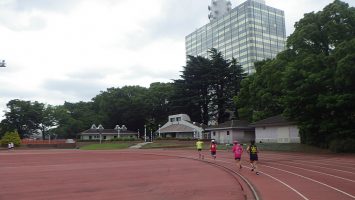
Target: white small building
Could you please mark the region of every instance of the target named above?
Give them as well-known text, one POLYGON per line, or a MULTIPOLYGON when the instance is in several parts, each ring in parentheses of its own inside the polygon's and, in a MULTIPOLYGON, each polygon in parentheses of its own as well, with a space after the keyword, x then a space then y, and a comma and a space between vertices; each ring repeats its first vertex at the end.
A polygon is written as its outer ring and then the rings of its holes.
POLYGON ((289 121, 281 115, 276 115, 278 116, 271 117, 251 124, 251 126, 255 127, 255 140, 258 144, 260 142, 267 143, 300 143, 299 129, 298 128, 295 122, 291 122, 289 121))
POLYGON ((231 144, 236 140, 240 142, 241 143, 249 143, 250 141, 255 139, 255 135, 254 128, 249 126, 249 122, 242 120, 232 120, 213 126, 211 126, 205 129, 206 132, 209 132, 210 138, 216 140, 217 142, 218 143, 231 144))
POLYGON ((204 125, 199 123, 193 122, 191 120, 189 116, 185 114, 178 114, 174 115, 170 115, 168 118, 168 122, 161 127, 157 132, 157 133, 161 132, 160 133, 162 137, 179 138, 203 138, 204 125))
POLYGON ((78 134, 79 135, 81 140, 89 140, 87 141, 94 140, 100 140, 100 134, 101 136, 101 140, 109 140, 117 138, 136 138, 138 137, 138 133, 137 132, 129 131, 124 125, 121 127, 117 126, 113 129, 104 129, 102 125, 100 125, 97 127, 94 125, 92 125, 91 128, 84 131, 78 134))

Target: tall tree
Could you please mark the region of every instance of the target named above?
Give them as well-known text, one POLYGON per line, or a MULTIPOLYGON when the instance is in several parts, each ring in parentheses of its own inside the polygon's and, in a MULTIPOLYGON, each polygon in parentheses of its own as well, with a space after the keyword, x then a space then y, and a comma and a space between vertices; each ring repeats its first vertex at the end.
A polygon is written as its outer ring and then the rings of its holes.
POLYGON ((181 105, 180 109, 185 108, 184 110, 186 114, 189 114, 193 121, 201 122, 207 124, 209 120, 209 113, 208 108, 210 101, 210 97, 209 95, 211 75, 210 70, 211 66, 209 60, 203 57, 199 56, 196 57, 192 56, 188 56, 187 64, 182 72, 181 80, 175 80, 175 88, 180 94, 174 96, 178 98, 173 98, 173 106, 181 105))
POLYGON ((157 129, 159 124, 163 124, 167 121, 169 114, 170 110, 169 109, 169 102, 171 102, 171 98, 173 94, 173 84, 171 83, 164 83, 157 82, 150 84, 148 91, 147 98, 146 98, 149 105, 150 110, 149 113, 149 117, 153 123, 152 129, 155 130, 157 129))
POLYGON ((108 127, 115 127, 115 125, 125 125, 129 130, 136 131, 139 129, 142 130, 146 121, 146 116, 150 115, 149 114, 149 101, 147 100, 148 96, 148 89, 143 87, 137 86, 126 86, 121 88, 109 88, 105 91, 93 98, 94 109, 102 116, 102 122, 97 122, 102 124, 105 128, 108 127))
POLYGON ((213 48, 213 49, 209 50, 211 61, 211 69, 210 73, 214 75, 211 78, 210 91, 212 99, 212 103, 210 107, 212 114, 213 118, 219 123, 223 123, 225 121, 231 116, 226 112, 228 105, 229 100, 232 101, 232 97, 229 92, 230 88, 229 88, 232 75, 232 71, 230 67, 231 63, 227 60, 224 59, 222 53, 213 48))
POLYGON ((230 98, 228 102, 228 106, 229 110, 234 110, 234 118, 236 119, 240 119, 238 108, 236 105, 235 101, 239 94, 242 87, 241 84, 242 80, 244 80, 247 76, 247 72, 246 74, 241 64, 239 64, 237 60, 234 57, 231 62, 231 67, 230 65, 231 71, 231 72, 229 84, 230 84, 229 87, 230 89, 226 91, 228 92, 229 90, 229 96, 234 98, 230 98))
POLYGON ((2 120, 3 131, 7 132, 11 132, 15 130, 19 131, 20 137, 28 137, 34 133, 38 133, 40 123, 42 122, 42 113, 44 109, 44 104, 40 103, 36 101, 35 102, 19 100, 20 99, 10 100, 7 104, 9 111, 5 111, 5 119, 2 120))
POLYGON ((350 7, 346 3, 336 0, 327 6, 320 12, 306 14, 295 26, 295 31, 288 39, 288 48, 294 55, 293 60, 288 63, 284 76, 285 94, 284 102, 286 107, 285 114, 289 117, 299 122, 301 134, 302 142, 316 145, 324 147, 328 147, 332 141, 340 138, 355 138, 353 125, 354 117, 353 94, 355 93, 353 85, 355 83, 347 77, 354 74, 354 48, 349 45, 354 44, 353 38, 355 38, 355 9, 350 7))

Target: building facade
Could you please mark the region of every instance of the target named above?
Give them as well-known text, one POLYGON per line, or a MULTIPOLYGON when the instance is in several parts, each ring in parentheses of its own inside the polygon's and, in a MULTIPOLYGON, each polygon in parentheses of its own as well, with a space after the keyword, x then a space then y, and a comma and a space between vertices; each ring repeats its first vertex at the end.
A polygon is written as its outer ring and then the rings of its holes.
MULTIPOLYGON (((186 55, 199 56, 208 57, 208 49, 215 48, 223 54, 226 59, 230 60, 235 57, 247 73, 252 73, 255 71, 254 66, 254 62, 276 57, 277 54, 285 49, 286 34, 285 27, 284 11, 271 7, 266 5, 264 0, 248 0, 221 16, 217 15, 213 15, 210 13, 209 17, 211 21, 185 37, 186 55)), ((226 4, 226 0, 212 0, 212 4, 209 8, 211 13, 213 7, 219 7, 215 4, 221 3, 226 4)))
POLYGON ((101 126, 103 125, 99 125, 97 128, 95 125, 92 125, 91 128, 84 131, 78 134, 80 138, 80 140, 90 141, 91 140, 100 140, 104 141, 111 140, 119 138, 139 138, 139 133, 127 130, 127 129, 124 125, 120 128, 117 124, 114 129, 106 129, 101 126))
POLYGON ((294 122, 289 121, 281 115, 276 115, 278 116, 271 117, 251 124, 252 127, 255 127, 255 141, 259 143, 259 142, 266 143, 300 143, 300 139, 299 130, 297 124, 294 122))
POLYGON ((194 122, 192 122, 189 116, 185 114, 179 114, 175 115, 170 115, 168 118, 168 122, 163 125, 156 133, 158 133, 161 137, 166 138, 198 138, 202 139, 204 136, 203 137, 203 133, 205 126, 205 125, 194 122))
POLYGON ((249 122, 241 120, 232 120, 220 124, 218 125, 207 127, 204 131, 210 134, 210 139, 213 139, 217 141, 217 143, 230 144, 231 144, 236 140, 240 143, 249 143, 250 141, 255 139, 255 130, 254 128, 249 126, 249 122))

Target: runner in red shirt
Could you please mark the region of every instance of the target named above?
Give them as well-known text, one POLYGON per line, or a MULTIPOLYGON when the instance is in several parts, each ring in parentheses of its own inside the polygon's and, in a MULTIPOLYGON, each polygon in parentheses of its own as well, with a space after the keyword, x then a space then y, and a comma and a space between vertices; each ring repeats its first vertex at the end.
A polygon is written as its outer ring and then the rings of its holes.
POLYGON ((213 141, 212 139, 211 143, 210 148, 212 158, 215 160, 216 158, 217 145, 214 139, 213 141))

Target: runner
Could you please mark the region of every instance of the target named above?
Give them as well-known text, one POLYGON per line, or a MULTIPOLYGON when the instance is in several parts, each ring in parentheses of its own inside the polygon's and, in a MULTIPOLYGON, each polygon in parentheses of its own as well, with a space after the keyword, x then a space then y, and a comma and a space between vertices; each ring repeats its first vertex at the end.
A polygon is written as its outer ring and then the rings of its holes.
POLYGON ((243 149, 241 145, 237 143, 239 142, 237 141, 232 142, 234 143, 234 145, 232 149, 232 151, 233 151, 236 163, 239 169, 242 169, 241 161, 241 157, 243 152, 243 149))
POLYGON ((202 139, 198 139, 198 141, 196 143, 196 147, 199 154, 199 159, 202 159, 200 158, 204 159, 204 155, 202 153, 203 143, 204 142, 200 140, 202 139))
POLYGON ((212 139, 211 143, 210 148, 212 158, 215 160, 216 158, 217 145, 214 139, 213 141, 212 139))
POLYGON ((255 146, 255 142, 254 140, 250 142, 252 143, 247 147, 247 151, 250 155, 250 163, 252 167, 251 171, 255 171, 258 176, 259 174, 257 165, 258 159, 258 149, 256 145, 255 146))

